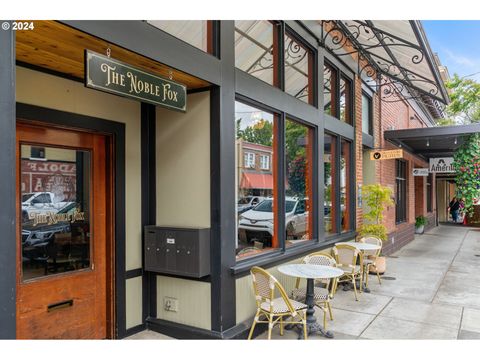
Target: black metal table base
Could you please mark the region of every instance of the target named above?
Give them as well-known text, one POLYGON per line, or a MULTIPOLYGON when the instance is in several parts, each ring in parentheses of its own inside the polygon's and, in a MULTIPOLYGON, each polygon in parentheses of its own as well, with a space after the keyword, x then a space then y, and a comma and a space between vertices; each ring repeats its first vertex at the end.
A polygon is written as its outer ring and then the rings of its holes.
MULTIPOLYGON (((310 336, 312 334, 318 334, 323 336, 327 338, 334 338, 334 334, 330 331, 326 331, 318 322, 316 322, 309 324, 307 322, 307 336, 310 336)), ((296 330, 298 335, 298 339, 304 339, 303 325, 291 325, 284 328, 287 330, 292 330, 294 327, 296 330)))
MULTIPOLYGON (((347 283, 343 285, 343 289, 344 291, 348 291, 353 290, 353 286, 352 283, 347 283)), ((367 285, 364 283, 362 287, 362 292, 369 293, 371 292, 369 288, 365 286, 367 285)), ((359 286, 359 283, 357 280, 356 285, 358 292, 360 288, 359 286)))

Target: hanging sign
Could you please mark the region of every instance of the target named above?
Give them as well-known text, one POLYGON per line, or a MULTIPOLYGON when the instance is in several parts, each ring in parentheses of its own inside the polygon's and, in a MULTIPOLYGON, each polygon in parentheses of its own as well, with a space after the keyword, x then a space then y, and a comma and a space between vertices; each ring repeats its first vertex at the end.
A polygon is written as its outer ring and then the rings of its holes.
POLYGON ((146 72, 142 70, 114 59, 86 50, 85 53, 85 86, 91 88, 114 94, 136 99, 145 102, 181 111, 186 111, 186 86, 160 77, 146 72))
POLYGON ((430 158, 429 163, 429 171, 433 173, 454 173, 455 171, 454 167, 453 166, 453 157, 446 157, 442 158, 430 158))
POLYGON ((428 176, 429 174, 429 169, 427 168, 414 168, 412 172, 413 174, 413 176, 428 176))
POLYGON ((397 149, 395 150, 370 151, 370 159, 373 160, 386 160, 390 159, 403 158, 403 149, 397 149))

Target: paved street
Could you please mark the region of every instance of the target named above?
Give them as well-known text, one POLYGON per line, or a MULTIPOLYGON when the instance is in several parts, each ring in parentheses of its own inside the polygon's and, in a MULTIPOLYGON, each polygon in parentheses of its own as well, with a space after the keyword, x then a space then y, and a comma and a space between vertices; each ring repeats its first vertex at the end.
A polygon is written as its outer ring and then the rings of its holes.
MULTIPOLYGON (((423 235, 417 235, 413 241, 387 259, 387 272, 380 286, 375 276, 370 276, 370 285, 371 293, 362 293, 357 303, 351 291, 343 291, 341 286, 332 302, 334 321, 328 321, 328 329, 333 331, 336 339, 480 339, 480 229, 442 225, 423 235)), ((150 331, 146 331, 130 337, 130 339, 170 339, 166 336, 150 331)), ((297 339, 297 333, 286 330, 284 336, 280 336, 278 326, 273 329, 273 339, 297 339)), ((310 340, 327 340, 319 335, 311 335, 310 340)), ((265 340, 266 332, 256 338, 265 340)), ((317 310, 321 322, 323 315, 317 310)))

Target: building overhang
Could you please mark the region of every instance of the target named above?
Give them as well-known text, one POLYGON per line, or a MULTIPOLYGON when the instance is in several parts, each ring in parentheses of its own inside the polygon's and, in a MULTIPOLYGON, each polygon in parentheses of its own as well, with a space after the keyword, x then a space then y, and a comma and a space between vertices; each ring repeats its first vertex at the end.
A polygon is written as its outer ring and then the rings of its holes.
POLYGON ((412 152, 413 154, 422 156, 427 159, 430 158, 452 156, 458 147, 464 143, 466 137, 476 133, 480 133, 480 124, 468 124, 470 125, 448 126, 423 128, 392 130, 384 131, 384 138, 394 144, 402 147, 412 152))

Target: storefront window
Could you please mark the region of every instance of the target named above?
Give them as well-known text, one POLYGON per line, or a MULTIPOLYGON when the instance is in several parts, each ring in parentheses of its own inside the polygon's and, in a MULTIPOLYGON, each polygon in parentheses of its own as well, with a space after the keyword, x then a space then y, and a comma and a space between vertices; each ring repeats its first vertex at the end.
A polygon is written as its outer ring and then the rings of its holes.
POLYGON ((351 81, 341 76, 340 85, 340 120, 349 124, 352 124, 351 117, 352 119, 351 108, 352 97, 351 94, 351 81))
POLYGON ((314 132, 312 128, 294 121, 287 119, 285 133, 286 145, 285 149, 286 165, 285 201, 286 211, 285 222, 286 220, 286 247, 307 240, 313 239, 313 221, 312 217, 313 181, 312 175, 313 169, 313 140, 314 132))
POLYGON ((340 198, 341 220, 341 231, 344 232, 351 230, 351 214, 350 212, 351 198, 350 194, 351 190, 350 174, 351 174, 350 168, 351 162, 351 142, 342 139, 341 144, 340 173, 340 198))
POLYGON ((87 151, 65 149, 49 147, 43 148, 43 159, 30 157, 36 148, 28 145, 21 145, 21 215, 22 281, 29 280, 45 276, 89 268, 90 264, 90 244, 92 239, 90 235, 90 194, 91 154, 87 151))
POLYGON ((276 26, 272 22, 265 20, 244 20, 235 22, 235 66, 243 71, 260 79, 271 85, 277 85, 277 72, 278 68, 277 41, 274 41, 276 36, 275 31, 276 26))
POLYGON ((335 149, 336 137, 326 134, 324 137, 324 219, 325 235, 327 236, 336 233, 336 217, 335 194, 335 149))
POLYGON ((372 102, 371 98, 364 94, 362 94, 362 131, 363 133, 373 135, 372 112, 372 102))
POLYGON ((147 23, 168 33, 206 52, 211 53, 213 52, 212 46, 213 40, 212 22, 204 20, 148 20, 147 23))
POLYGON ((312 73, 311 67, 313 64, 313 56, 312 51, 302 44, 292 36, 286 33, 284 46, 285 56, 285 91, 291 95, 307 103, 312 104, 314 96, 313 91, 313 82, 311 81, 312 73))
POLYGON ((277 122, 277 115, 240 102, 236 102, 235 109, 236 135, 236 166, 237 210, 237 232, 236 253, 238 259, 257 254, 279 246, 275 231, 276 227, 277 205, 275 181, 276 177, 275 154, 275 145, 276 141, 275 130, 277 122))
POLYGON ((325 63, 324 70, 324 82, 323 86, 324 108, 324 112, 329 115, 336 116, 336 106, 335 97, 336 91, 335 87, 336 83, 336 71, 329 65, 325 63))
POLYGON ((407 190, 406 183, 406 162, 401 160, 396 160, 396 224, 401 223, 406 221, 406 188, 407 190))

